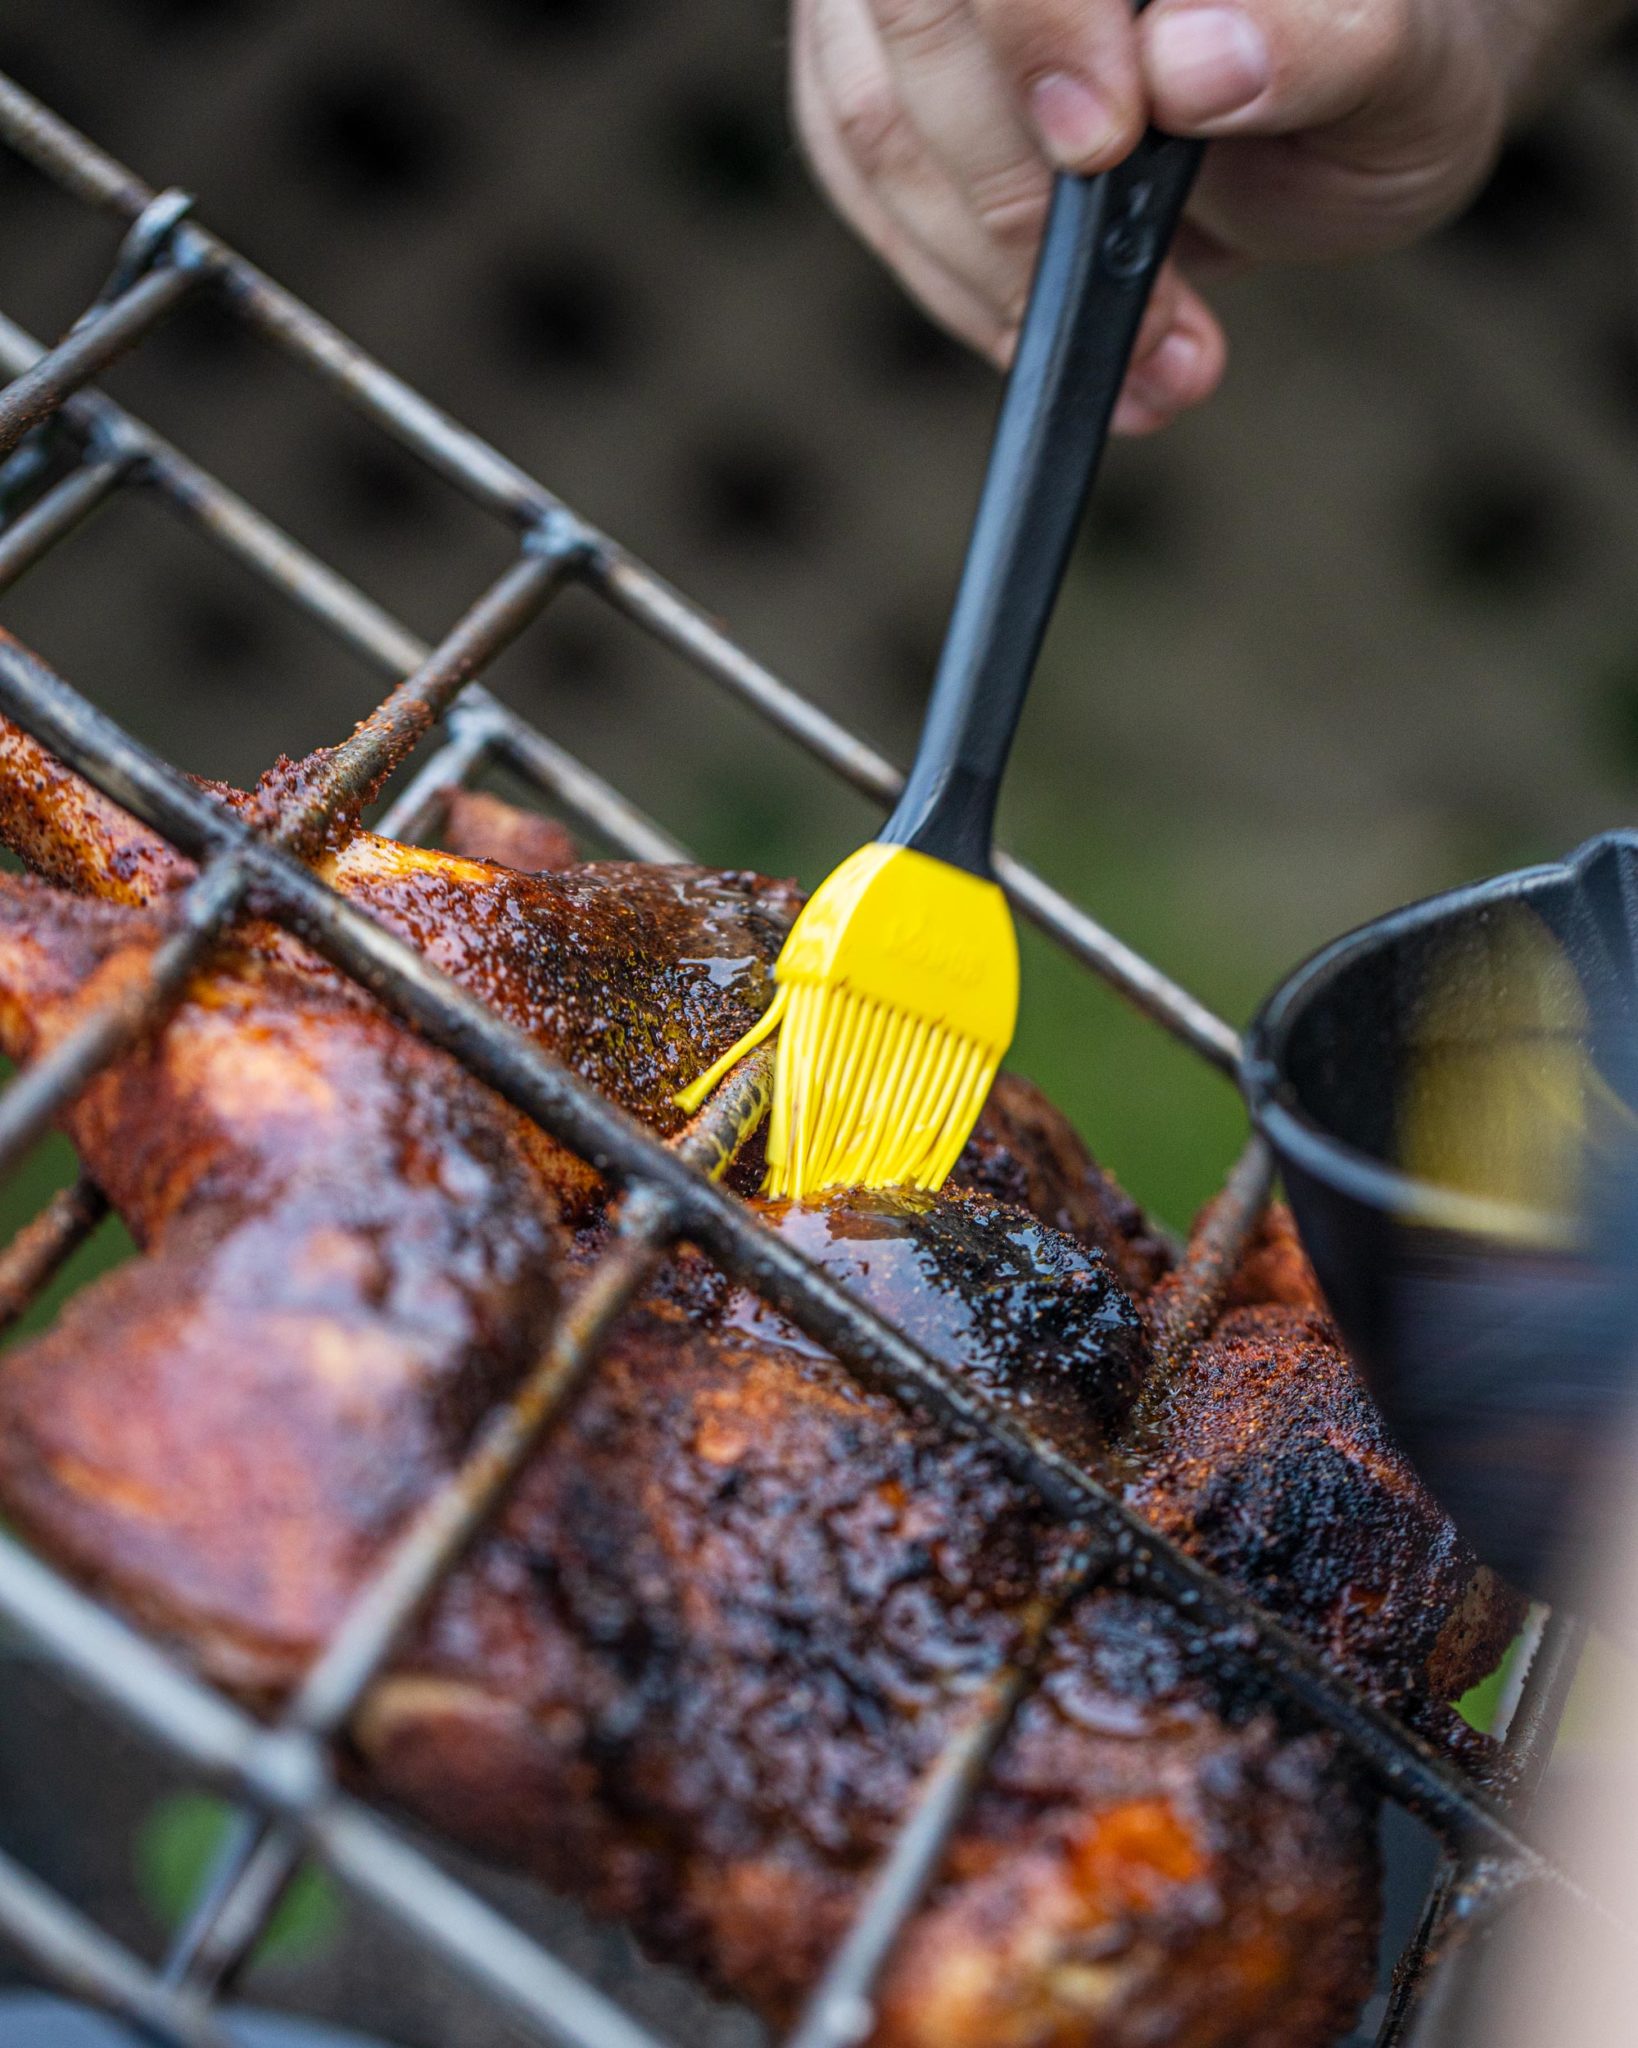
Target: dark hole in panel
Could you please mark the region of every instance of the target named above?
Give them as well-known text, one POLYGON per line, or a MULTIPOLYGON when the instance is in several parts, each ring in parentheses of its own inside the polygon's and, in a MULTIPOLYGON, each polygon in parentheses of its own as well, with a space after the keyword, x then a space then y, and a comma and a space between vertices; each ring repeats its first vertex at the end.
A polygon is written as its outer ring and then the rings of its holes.
POLYGON ((260 11, 258 0, 127 0, 130 11, 156 30, 204 31, 240 26, 260 11))
POLYGON ((608 698, 626 694, 632 681, 629 640, 616 621, 600 610, 588 606, 552 611, 538 629, 541 663, 547 691, 608 698))
POLYGON ((951 385, 961 381, 999 385, 993 371, 975 352, 944 331, 908 295, 873 277, 862 295, 857 322, 858 352, 867 368, 884 382, 899 387, 929 386, 941 396, 951 385))
POLYGON ((438 197, 450 185, 458 152, 457 140, 438 104, 412 75, 367 63, 297 82, 292 89, 288 130, 291 146, 303 169, 332 196, 355 203, 401 203, 438 197))
POLYGON ((1179 532, 1175 501, 1159 478, 1118 473, 1102 475, 1089 501, 1078 538, 1080 563, 1092 575, 1108 565, 1157 560, 1174 547, 1179 532))
POLYGON ((165 632, 177 650, 181 678, 198 681, 238 674, 261 662, 270 648, 270 630, 257 608, 228 593, 180 585, 165 604, 165 632))
POLYGON ((621 33, 636 10, 640 0, 467 0, 471 13, 507 37, 564 43, 605 41, 621 33))
POLYGON ((661 165, 681 193, 712 211, 741 213, 765 210, 779 204, 794 186, 792 151, 778 115, 777 104, 761 91, 714 85, 683 92, 659 115, 661 165))
POLYGON ((587 252, 564 251, 511 261, 498 274, 492 296, 494 332, 507 361, 523 372, 607 373, 627 366, 632 356, 636 316, 629 287, 619 272, 606 261, 587 252))
POLYGON ((685 469, 686 507, 700 536, 717 546, 795 549, 812 539, 820 526, 825 489, 815 465, 805 454, 772 435, 732 434, 716 438, 699 448, 685 469))
POLYGON ((1638 321, 1623 317, 1610 333, 1605 353, 1606 385, 1626 426, 1638 431, 1638 321))
POLYGON ((1556 492, 1544 480, 1512 471, 1456 468, 1440 483, 1426 506, 1424 522, 1432 565, 1445 581, 1476 596, 1517 599, 1535 592, 1564 561, 1566 553, 1566 510, 1556 492))
POLYGON ((366 532, 403 535, 431 528, 449 501, 427 469, 404 450, 375 433, 357 431, 349 427, 324 437, 315 452, 315 467, 325 508, 350 526, 366 532))
POLYGON ((143 346, 142 359, 189 378, 231 375, 265 353, 248 325, 221 297, 206 289, 190 295, 150 336, 143 346))
POLYGON ((1565 139, 1545 124, 1515 137, 1504 146, 1492 174, 1465 213, 1446 232, 1449 239, 1493 257, 1509 258, 1533 255, 1561 233, 1597 218, 1597 196, 1590 191, 1565 139))

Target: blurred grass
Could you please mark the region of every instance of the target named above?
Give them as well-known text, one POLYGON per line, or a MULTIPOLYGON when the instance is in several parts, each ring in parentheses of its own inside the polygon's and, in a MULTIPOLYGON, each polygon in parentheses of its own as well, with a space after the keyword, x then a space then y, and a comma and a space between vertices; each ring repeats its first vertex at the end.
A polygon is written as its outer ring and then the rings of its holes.
MULTIPOLYGON (((198 1895, 231 1826, 231 1811, 223 1801, 202 1793, 182 1792, 158 1801, 139 1828, 133 1848, 137 1888, 144 1902, 168 1936, 176 1931, 198 1895)), ((310 1864, 298 1872, 272 1918, 256 1954, 261 1961, 299 1962, 311 1959, 339 1938, 345 1914, 343 1899, 331 1878, 310 1864)))
MULTIPOLYGON (((123 1223, 110 1215, 74 1253, 4 1338, 5 1344, 18 1341, 48 1326, 70 1295, 132 1254, 135 1247, 123 1223)), ((60 1133, 51 1133, 32 1150, 16 1172, 0 1188, 0 1244, 6 1243, 35 1216, 55 1192, 75 1180, 77 1169, 73 1147, 60 1133)), ((10 1064, 0 1061, 0 1086, 12 1071, 10 1064)))
POLYGON ((1496 1669, 1455 1702, 1456 1711, 1478 1732, 1485 1733, 1491 1729, 1523 1637, 1518 1637, 1509 1645, 1496 1669))

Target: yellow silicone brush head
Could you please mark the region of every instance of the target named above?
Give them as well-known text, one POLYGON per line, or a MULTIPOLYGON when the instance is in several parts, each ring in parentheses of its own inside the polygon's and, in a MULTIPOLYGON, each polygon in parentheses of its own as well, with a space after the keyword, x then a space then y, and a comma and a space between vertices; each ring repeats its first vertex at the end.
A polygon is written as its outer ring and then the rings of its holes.
POLYGON ((774 969, 780 993, 758 1025, 678 1098, 685 1108, 695 1109, 723 1073, 776 1026, 780 1027, 768 1145, 767 1193, 796 1198, 835 1185, 937 1189, 950 1173, 975 1122, 1013 1034, 1018 1004, 1018 954, 1011 914, 997 884, 907 848, 872 842, 851 856, 816 890, 794 924, 774 969))

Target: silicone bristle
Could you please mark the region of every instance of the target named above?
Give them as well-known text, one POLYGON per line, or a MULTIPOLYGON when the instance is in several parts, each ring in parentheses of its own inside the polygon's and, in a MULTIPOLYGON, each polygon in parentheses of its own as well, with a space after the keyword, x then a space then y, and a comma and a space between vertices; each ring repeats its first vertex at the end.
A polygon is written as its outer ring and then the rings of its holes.
POLYGON ((826 1081, 826 1094, 813 1147, 815 1159, 828 1159, 838 1150, 849 1105, 853 1100, 862 1075, 869 1071, 877 1055, 886 1021, 882 1006, 847 991, 841 998, 835 1053, 826 1081))
MULTIPOLYGON (((796 1198, 833 1185, 938 1187, 958 1158, 1016 1023, 1018 991, 1017 942, 1005 898, 997 883, 910 848, 874 841, 849 857, 812 895, 791 928, 774 969, 779 986, 777 1043, 765 1191, 796 1198)), ((773 1021, 773 1013, 688 1091, 689 1107, 773 1021)))
POLYGON ((915 1034, 915 1042, 891 1102, 885 1103, 872 1160, 874 1172, 887 1184, 898 1184, 913 1179, 915 1152, 913 1124, 917 1121, 917 1106, 925 1087, 929 1065, 929 1053, 934 1050, 931 1031, 925 1025, 915 1034))
POLYGON ((781 1030, 775 1090, 776 1124, 770 1135, 767 1192, 793 1198, 835 1185, 938 1187, 950 1175, 999 1067, 999 1050, 952 1034, 936 1023, 859 998, 852 991, 793 987, 781 1030), (789 1122, 783 1129, 776 1122, 781 1109, 789 1122))
POLYGON ((827 1171, 848 1176, 859 1184, 872 1184, 879 1174, 877 1159, 884 1137, 884 1122, 900 1092, 906 1067, 913 1053, 916 1020, 896 1012, 891 1015, 879 1060, 863 1075, 853 1093, 846 1122, 849 1133, 848 1144, 824 1163, 827 1171))

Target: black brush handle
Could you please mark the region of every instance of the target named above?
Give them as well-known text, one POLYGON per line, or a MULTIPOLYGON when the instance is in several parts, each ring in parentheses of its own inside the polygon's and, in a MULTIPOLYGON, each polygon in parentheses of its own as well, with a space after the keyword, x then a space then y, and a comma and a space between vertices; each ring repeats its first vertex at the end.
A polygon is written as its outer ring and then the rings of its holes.
POLYGON ((987 877, 998 789, 1028 687, 1152 286, 1182 211, 1204 145, 1150 131, 1122 165, 1094 177, 1058 176, 1014 362, 1004 393, 974 528, 916 755, 905 789, 879 841, 907 846, 987 877))

